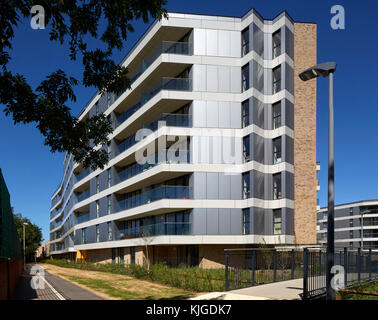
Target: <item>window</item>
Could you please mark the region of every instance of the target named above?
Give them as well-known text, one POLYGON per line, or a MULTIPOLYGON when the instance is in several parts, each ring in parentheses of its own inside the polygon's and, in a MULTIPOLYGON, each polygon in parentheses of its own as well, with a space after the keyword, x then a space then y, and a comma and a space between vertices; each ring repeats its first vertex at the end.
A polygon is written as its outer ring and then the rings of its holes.
POLYGON ((352 227, 353 227, 354 223, 353 219, 350 219, 349 222, 349 226, 352 227))
POLYGON ((248 126, 249 124, 249 100, 247 100, 242 103, 242 126, 243 128, 248 126))
POLYGON ((243 92, 249 89, 249 64, 246 64, 246 65, 242 67, 242 92, 243 92))
POLYGON ((276 200, 280 199, 282 198, 281 187, 281 173, 278 173, 273 175, 273 199, 276 200))
POLYGON ((281 66, 277 66, 277 67, 273 69, 272 74, 273 72, 273 95, 281 90, 281 66))
POLYGON ((100 214, 99 215, 100 208, 99 204, 99 200, 96 200, 96 218, 99 218, 100 214))
POLYGON ((250 136, 247 136, 243 138, 243 154, 244 162, 249 162, 251 160, 250 157, 250 136))
POLYGON ((87 243, 87 230, 88 229, 84 228, 82 230, 82 243, 85 244, 87 243))
POLYGON ((111 168, 107 170, 107 180, 108 188, 111 187, 112 179, 111 168))
POLYGON ((273 125, 273 129, 276 129, 280 127, 281 125, 281 102, 279 102, 272 105, 272 111, 273 117, 272 115, 273 125))
POLYGON ((349 235, 349 236, 352 240, 353 236, 353 230, 350 230, 349 235))
POLYGON ((242 45, 242 56, 246 55, 249 51, 249 27, 248 27, 242 31, 242 37, 241 41, 242 45))
POLYGON ((108 142, 107 145, 107 149, 108 159, 111 159, 111 142, 108 142))
POLYGON ((99 185, 99 176, 96 176, 95 179, 96 189, 96 193, 99 193, 100 190, 99 185))
POLYGON ((100 238, 99 225, 96 225, 96 242, 100 242, 100 238))
POLYGON ((282 233, 282 214, 281 209, 277 209, 273 210, 273 227, 274 235, 281 235, 282 233))
POLYGON ((247 209, 243 209, 243 234, 245 235, 250 234, 250 210, 248 207, 247 209))
POLYGON ((243 199, 251 198, 250 197, 250 179, 249 172, 245 172, 247 173, 243 173, 242 178, 243 188, 242 193, 243 191, 242 197, 243 195, 243 199))
POLYGON ((281 34, 280 30, 279 30, 272 34, 272 39, 273 45, 272 43, 273 49, 273 55, 272 53, 273 59, 277 57, 281 54, 281 34))
POLYGON ((281 144, 282 146, 281 139, 282 141, 281 137, 280 137, 273 139, 273 164, 277 164, 281 162, 282 160, 282 158, 281 149, 282 151, 281 144))
POLYGON ((107 197, 107 214, 111 214, 112 206, 111 200, 111 196, 109 194, 107 197))
POLYGON ((107 225, 108 229, 107 227, 108 233, 108 241, 111 241, 113 237, 112 226, 111 227, 111 222, 108 222, 107 225))
POLYGON ((98 115, 99 113, 99 107, 98 102, 96 102, 95 107, 95 115, 98 115))
POLYGON ((107 92, 107 108, 109 108, 111 104, 111 93, 109 92, 107 92))

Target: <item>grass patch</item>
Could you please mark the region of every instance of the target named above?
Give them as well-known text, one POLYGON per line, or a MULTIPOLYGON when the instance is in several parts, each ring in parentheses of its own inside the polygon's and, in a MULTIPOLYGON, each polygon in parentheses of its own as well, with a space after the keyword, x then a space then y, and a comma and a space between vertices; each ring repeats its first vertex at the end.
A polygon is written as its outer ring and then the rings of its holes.
MULTIPOLYGON (((364 282, 350 286, 348 289, 360 292, 363 292, 378 293, 378 280, 374 280, 372 281, 364 282)), ((358 293, 345 292, 341 290, 338 294, 338 297, 342 300, 378 300, 378 295, 370 295, 366 294, 358 293)))

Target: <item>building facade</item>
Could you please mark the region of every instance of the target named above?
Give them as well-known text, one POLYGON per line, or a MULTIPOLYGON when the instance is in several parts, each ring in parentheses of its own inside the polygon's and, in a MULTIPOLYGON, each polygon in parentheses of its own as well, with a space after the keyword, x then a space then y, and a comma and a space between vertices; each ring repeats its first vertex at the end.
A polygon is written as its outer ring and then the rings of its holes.
MULTIPOLYGON (((335 249, 341 249, 345 248, 352 249, 367 249, 378 250, 378 200, 368 200, 364 201, 343 204, 335 206, 335 249)), ((325 246, 327 242, 327 222, 328 212, 327 208, 322 208, 317 214, 318 225, 317 232, 318 243, 325 246)))
POLYGON ((50 251, 52 255, 101 262, 143 263, 147 256, 151 262, 168 261, 173 264, 184 263, 209 267, 224 264, 224 248, 255 246, 259 244, 316 244, 316 80, 304 83, 296 76, 304 69, 316 63, 316 25, 311 23, 296 23, 285 11, 272 20, 264 20, 253 8, 240 18, 174 13, 169 13, 169 18, 154 22, 121 63, 129 68, 131 83, 131 89, 117 96, 111 93, 95 95, 79 116, 80 121, 101 112, 109 117, 115 128, 104 148, 108 152, 110 161, 103 170, 92 171, 73 161, 70 155, 65 155, 63 180, 52 197, 50 251))

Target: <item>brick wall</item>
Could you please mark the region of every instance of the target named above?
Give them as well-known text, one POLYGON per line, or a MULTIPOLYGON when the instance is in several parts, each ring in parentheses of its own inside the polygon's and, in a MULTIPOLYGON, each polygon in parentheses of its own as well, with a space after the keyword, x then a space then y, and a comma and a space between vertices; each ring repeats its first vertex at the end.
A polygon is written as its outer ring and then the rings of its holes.
POLYGON ((317 196, 316 189, 317 184, 316 173, 316 79, 304 82, 298 77, 299 73, 309 67, 317 63, 317 28, 316 24, 304 23, 294 23, 294 97, 295 101, 294 118, 294 169, 295 173, 294 188, 294 197, 295 201, 294 214, 294 230, 297 244, 316 244, 316 200, 317 196))

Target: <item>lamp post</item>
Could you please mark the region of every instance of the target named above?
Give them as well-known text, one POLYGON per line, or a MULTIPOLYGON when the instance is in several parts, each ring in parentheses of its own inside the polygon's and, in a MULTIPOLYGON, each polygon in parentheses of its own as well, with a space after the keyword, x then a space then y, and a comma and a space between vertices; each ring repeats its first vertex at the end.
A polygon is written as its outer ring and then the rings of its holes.
POLYGON ((26 226, 29 224, 24 222, 23 225, 23 245, 24 261, 24 271, 25 269, 26 262, 25 247, 25 226, 26 226))
POLYGON ((320 76, 324 77, 328 76, 329 80, 329 124, 328 147, 328 210, 327 233, 326 269, 326 292, 327 300, 335 300, 335 295, 334 291, 331 285, 331 281, 332 277, 331 270, 334 264, 334 251, 335 253, 334 244, 334 116, 333 93, 333 74, 336 70, 336 62, 327 62, 310 67, 299 74, 300 80, 307 81, 316 78, 320 76))

